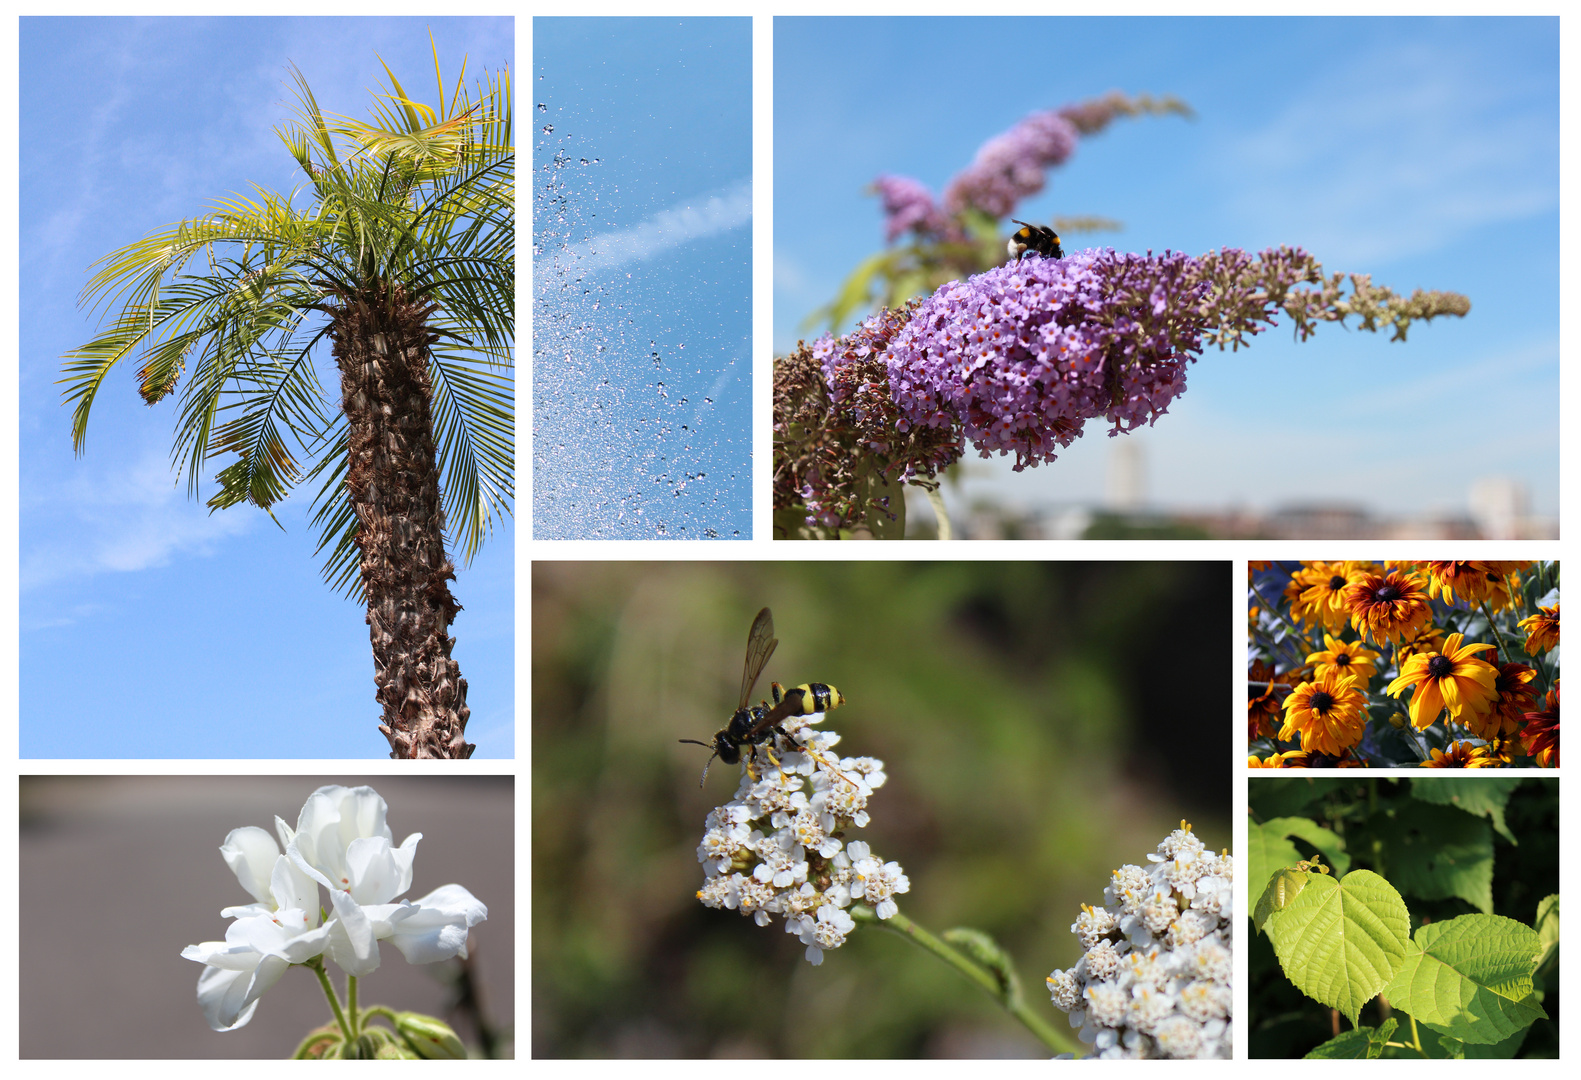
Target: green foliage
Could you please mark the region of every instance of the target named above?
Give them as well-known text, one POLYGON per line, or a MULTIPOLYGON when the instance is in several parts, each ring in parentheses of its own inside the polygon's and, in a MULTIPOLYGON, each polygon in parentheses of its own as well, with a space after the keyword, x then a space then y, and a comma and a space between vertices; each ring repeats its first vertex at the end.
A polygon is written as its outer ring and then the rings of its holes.
POLYGON ((1512 844, 1519 842, 1506 826, 1504 810, 1511 794, 1520 783, 1519 778, 1496 776, 1471 778, 1450 776, 1439 779, 1430 779, 1413 783, 1412 795, 1419 802, 1436 805, 1451 805, 1472 814, 1487 817, 1499 834, 1512 844))
POLYGON ((1261 823, 1251 823, 1248 832, 1248 852, 1244 863, 1247 881, 1266 882, 1277 869, 1297 863, 1302 857, 1300 851, 1286 838, 1297 837, 1313 847, 1327 859, 1332 868, 1342 875, 1349 869, 1349 858, 1344 849, 1342 840, 1333 832, 1318 825, 1310 819, 1297 817, 1280 817, 1261 823))
POLYGON ((1344 1032, 1320 1046, 1306 1056, 1311 1059, 1360 1059, 1369 1060, 1377 1058, 1382 1054, 1389 1040, 1398 1026, 1398 1021, 1391 1018, 1377 1028, 1354 1028, 1344 1032))
MULTIPOLYGON (((1390 877, 1403 891, 1425 899, 1461 898, 1485 914, 1492 912, 1493 833, 1487 824, 1470 814, 1426 803, 1415 797, 1402 803, 1393 815, 1374 819, 1368 824, 1376 842, 1391 851, 1390 877)), ((1414 781, 1412 796, 1423 781, 1414 781)))
MULTIPOLYGON (((1484 778, 1343 781, 1312 807, 1311 819, 1252 821, 1250 839, 1254 855, 1269 872, 1252 919, 1273 949, 1252 948, 1252 1054, 1327 1057, 1483 1058, 1552 1053, 1557 996, 1558 896, 1550 892, 1528 903, 1525 898, 1537 885, 1557 885, 1557 849, 1542 842, 1557 823, 1557 781, 1484 778), (1269 862, 1297 849, 1287 836, 1307 845, 1324 844, 1365 865, 1337 880, 1319 875, 1315 859, 1284 865, 1269 862), (1303 998, 1343 1013, 1354 1029, 1331 1039, 1319 1017, 1292 1026, 1303 998), (1515 870, 1508 859, 1536 846, 1548 851, 1540 873, 1528 863, 1515 870), (1377 1024, 1361 1023, 1362 1012, 1376 1007, 1381 1015, 1377 1024), (1523 918, 1492 911, 1502 906, 1523 918)), ((1289 805, 1269 789, 1290 781, 1256 778, 1250 805, 1289 805)))

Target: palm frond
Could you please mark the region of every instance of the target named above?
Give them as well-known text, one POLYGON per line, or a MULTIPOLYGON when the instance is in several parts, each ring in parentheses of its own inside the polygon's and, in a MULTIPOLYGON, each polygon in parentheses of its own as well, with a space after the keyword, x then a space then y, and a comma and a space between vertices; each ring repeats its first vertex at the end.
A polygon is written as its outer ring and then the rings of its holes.
POLYGON ((275 130, 308 181, 287 195, 255 187, 215 201, 197 216, 163 227, 107 255, 92 266, 80 303, 108 313, 96 337, 63 358, 63 398, 73 406, 73 445, 82 452, 90 409, 115 364, 136 357, 139 391, 150 404, 174 395, 180 398, 171 457, 195 495, 204 469, 218 466, 211 510, 248 502, 267 511, 299 484, 315 484, 314 515, 326 580, 338 591, 359 590, 356 518, 345 488, 346 421, 318 381, 314 353, 341 306, 381 289, 430 303, 434 435, 449 536, 469 561, 497 521, 511 513, 514 496, 514 161, 511 76, 508 67, 468 87, 465 63, 448 94, 434 47, 437 107, 415 100, 386 64, 387 88, 374 96, 367 122, 324 112, 299 68, 290 67, 298 102, 293 117, 275 130), (312 197, 304 210, 294 204, 303 192, 312 197))
POLYGON ((507 360, 484 352, 451 350, 436 344, 429 349, 432 358, 434 431, 443 491, 447 530, 459 543, 459 554, 469 563, 497 520, 510 513, 514 497, 514 398, 507 360))

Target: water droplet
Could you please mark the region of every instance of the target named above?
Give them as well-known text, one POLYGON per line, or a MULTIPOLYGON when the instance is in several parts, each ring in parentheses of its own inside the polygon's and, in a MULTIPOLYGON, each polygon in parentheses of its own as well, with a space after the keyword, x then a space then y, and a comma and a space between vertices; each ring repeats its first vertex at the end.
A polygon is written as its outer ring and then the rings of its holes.
POLYGON ((554 132, 554 128, 552 124, 546 124, 541 128, 541 132, 545 134, 551 134, 554 132))
POLYGON ((540 112, 547 112, 547 107, 546 103, 540 102, 537 107, 540 112))

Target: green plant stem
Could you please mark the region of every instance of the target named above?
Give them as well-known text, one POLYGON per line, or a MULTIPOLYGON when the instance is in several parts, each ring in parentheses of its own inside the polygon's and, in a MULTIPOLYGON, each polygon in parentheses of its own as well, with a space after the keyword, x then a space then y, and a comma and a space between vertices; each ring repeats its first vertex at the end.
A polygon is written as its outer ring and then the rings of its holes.
POLYGON ((1483 614, 1495 639, 1498 655, 1502 657, 1505 662, 1513 662, 1513 657, 1507 644, 1494 619, 1493 614, 1486 601, 1481 601, 1480 606, 1483 614))
POLYGON ((1278 605, 1269 603, 1255 583, 1249 583, 1250 590, 1262 606, 1264 610, 1273 614, 1287 627, 1297 639, 1305 642, 1305 635, 1295 623, 1279 609, 1278 605))
MULTIPOLYGON (((1290 630, 1294 640, 1305 645, 1310 645, 1301 629, 1275 604, 1270 604, 1255 583, 1250 583, 1250 590, 1264 609, 1275 616, 1290 630)), ((1286 651, 1298 665, 1304 661, 1304 657, 1297 653, 1288 653, 1288 645, 1286 651)), ((1271 647, 1278 648, 1274 643, 1270 642, 1271 647)))
POLYGON ((322 956, 318 956, 304 964, 315 972, 345 1041, 349 1042, 356 1037, 354 1019, 348 1017, 336 993, 325 969, 322 956))
POLYGON ((358 1007, 358 977, 348 975, 347 984, 347 1008, 353 1030, 360 1032, 363 1026, 358 1007))
POLYGON ((392 1027, 398 1031, 398 1018, 396 1012, 388 1006, 376 1005, 367 1007, 363 1011, 363 1016, 370 1018, 376 1016, 382 1016, 392 1027))
POLYGON ((858 922, 865 922, 891 932, 929 951, 985 990, 1045 1045, 1058 1053, 1076 1053, 1082 1048, 1074 1038, 1057 1030, 1029 1007, 1019 996, 1008 992, 995 975, 899 912, 886 919, 879 919, 872 909, 864 905, 853 905, 849 913, 858 922))

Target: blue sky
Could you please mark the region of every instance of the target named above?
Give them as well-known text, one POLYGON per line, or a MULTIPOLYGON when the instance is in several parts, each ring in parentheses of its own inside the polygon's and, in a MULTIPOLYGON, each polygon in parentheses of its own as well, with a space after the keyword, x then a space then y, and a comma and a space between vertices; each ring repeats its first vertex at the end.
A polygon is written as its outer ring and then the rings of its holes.
MULTIPOLYGON (((1121 219, 1124 232, 1065 237, 1066 250, 1098 245, 1137 251, 1302 245, 1332 271, 1365 273, 1405 294, 1419 287, 1462 292, 1474 303, 1469 317, 1412 326, 1407 344, 1329 326, 1300 346, 1283 324, 1237 355, 1210 350, 1189 372, 1189 390, 1154 427, 1129 437, 1143 452, 1153 506, 1272 508, 1311 499, 1361 502, 1377 512, 1464 511, 1471 481, 1506 476, 1527 485, 1537 513, 1557 516, 1559 437, 1559 80, 1557 19, 775 19, 775 351, 794 348, 805 315, 826 302, 857 262, 883 246, 881 204, 862 190, 881 172, 913 176, 938 194, 984 142, 1030 113, 1118 90, 1182 96, 1198 116, 1120 120, 1088 140, 1014 216, 1032 221, 1079 214, 1121 219)), ((1092 426, 1054 465, 1013 474, 1008 459, 966 458, 966 484, 945 490, 953 511, 977 496, 1026 507, 1099 500, 1115 442, 1092 426)))
MULTIPOLYGON (((431 27, 449 92, 465 54, 471 77, 515 61, 512 19, 25 19, 21 20, 20 424, 21 754, 26 757, 383 758, 365 611, 323 584, 308 509, 314 488, 301 489, 275 511, 284 533, 256 508, 241 506, 214 513, 187 495, 168 462, 177 401, 146 408, 137 396, 133 364, 112 375, 91 416, 85 457, 75 459, 58 380, 62 353, 91 339, 98 320, 75 305, 89 266, 104 254, 254 185, 289 192, 301 175, 274 128, 290 118, 295 102, 287 64, 298 65, 325 111, 363 117, 382 76, 381 55, 416 97, 434 99, 431 27)), ((452 586, 464 610, 451 628, 472 711, 467 734, 482 758, 514 755, 514 529, 508 520, 452 586)), ((211 472, 204 477, 203 499, 214 491, 211 472)))
POLYGON ((535 18, 532 104, 534 124, 534 537, 538 539, 745 539, 751 536, 752 132, 751 18, 535 18))

